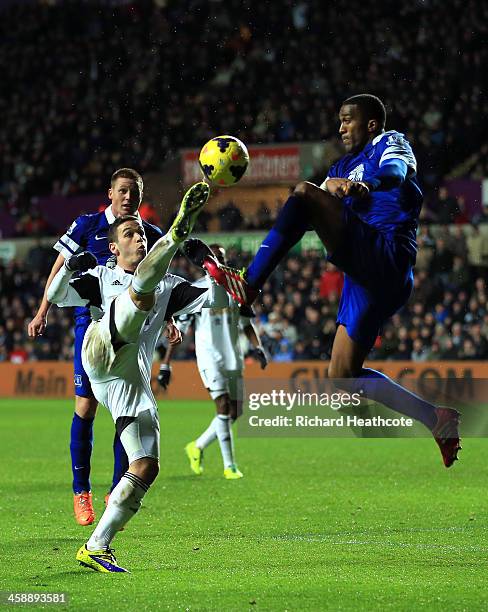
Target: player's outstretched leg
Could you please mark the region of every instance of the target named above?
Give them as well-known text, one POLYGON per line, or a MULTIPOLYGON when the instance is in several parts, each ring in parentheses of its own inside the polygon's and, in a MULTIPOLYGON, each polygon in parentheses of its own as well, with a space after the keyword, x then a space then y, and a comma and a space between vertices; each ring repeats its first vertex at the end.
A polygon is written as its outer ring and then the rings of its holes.
POLYGON ((285 255, 303 236, 307 230, 314 229, 328 251, 333 251, 337 246, 342 235, 342 205, 340 200, 331 196, 312 183, 302 182, 297 185, 294 192, 284 204, 273 227, 263 241, 247 270, 241 272, 221 265, 210 259, 205 259, 203 266, 213 278, 227 290, 239 304, 248 305, 254 301, 265 282, 285 255))
POLYGON ((460 413, 454 409, 445 407, 439 407, 435 409, 437 421, 432 430, 434 438, 440 449, 445 467, 450 467, 458 458, 458 453, 462 448, 460 443, 459 424, 460 413))
POLYGON ((144 259, 140 262, 134 274, 132 285, 135 292, 139 294, 151 293, 156 287, 166 273, 179 244, 186 239, 192 230, 200 211, 207 201, 210 193, 210 187, 204 182, 200 182, 193 185, 184 195, 179 212, 169 231, 155 243, 144 259))
POLYGON ((202 241, 196 238, 191 238, 185 241, 181 249, 184 254, 193 264, 202 268, 220 285, 239 303, 243 305, 252 303, 258 294, 258 291, 249 287, 243 275, 243 272, 220 263, 216 258, 210 248, 202 241))
POLYGON ((188 237, 193 228, 199 213, 208 200, 210 193, 210 188, 207 183, 202 181, 195 184, 186 192, 181 203, 179 212, 170 229, 173 239, 176 243, 180 243, 188 237))
POLYGON ((459 414, 455 409, 443 407, 437 407, 408 390, 381 373, 369 368, 362 368, 357 380, 363 390, 365 397, 377 401, 401 414, 411 417, 421 422, 432 431, 433 436, 440 449, 445 467, 450 467, 458 458, 458 451, 461 450, 459 430, 459 414))
POLYGON ((399 413, 417 420, 424 424, 432 433, 441 451, 443 462, 446 467, 450 467, 458 459, 457 454, 461 448, 458 428, 459 422, 459 413, 451 408, 440 408, 425 400, 392 380, 382 373, 369 368, 361 367, 369 351, 350 338, 345 327, 340 325, 335 338, 329 368, 329 377, 340 381, 340 386, 350 391, 361 391, 362 396, 380 403, 399 413))

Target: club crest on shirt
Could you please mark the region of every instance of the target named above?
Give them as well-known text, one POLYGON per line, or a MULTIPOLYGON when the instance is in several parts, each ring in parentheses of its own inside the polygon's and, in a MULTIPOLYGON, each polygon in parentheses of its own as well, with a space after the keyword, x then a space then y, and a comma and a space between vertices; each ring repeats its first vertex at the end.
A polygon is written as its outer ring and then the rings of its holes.
POLYGON ((77 225, 76 221, 75 220, 67 230, 66 233, 67 235, 71 234, 77 225))
POLYGON ((396 144, 403 145, 404 145, 404 138, 402 134, 396 133, 398 134, 393 134, 389 136, 386 142, 387 147, 388 146, 396 144))
POLYGON ((347 177, 348 180, 355 181, 361 181, 363 177, 364 170, 364 166, 362 163, 351 171, 347 177))

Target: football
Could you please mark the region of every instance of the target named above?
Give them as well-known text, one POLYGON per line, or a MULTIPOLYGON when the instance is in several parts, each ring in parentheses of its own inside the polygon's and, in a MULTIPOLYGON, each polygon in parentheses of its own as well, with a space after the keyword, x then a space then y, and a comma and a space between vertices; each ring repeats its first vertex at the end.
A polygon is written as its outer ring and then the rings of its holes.
POLYGON ((240 180, 247 170, 249 163, 249 156, 246 145, 234 136, 224 135, 213 138, 204 145, 199 156, 199 163, 202 171, 206 179, 211 183, 217 186, 225 187, 232 186, 240 180))

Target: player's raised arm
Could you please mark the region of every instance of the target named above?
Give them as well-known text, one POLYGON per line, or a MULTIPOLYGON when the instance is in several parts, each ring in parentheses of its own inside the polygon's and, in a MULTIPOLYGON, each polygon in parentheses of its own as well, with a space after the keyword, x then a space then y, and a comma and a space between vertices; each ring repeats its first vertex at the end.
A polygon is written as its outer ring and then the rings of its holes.
POLYGON ((98 279, 90 275, 90 277, 81 277, 72 280, 72 277, 75 272, 84 272, 92 268, 96 267, 97 263, 95 256, 88 252, 83 252, 69 258, 59 270, 54 277, 47 290, 47 298, 49 302, 55 303, 59 306, 85 306, 93 301, 91 294, 94 291, 100 293, 98 279))
POLYGON ((44 293, 38 309, 34 317, 28 325, 28 336, 34 338, 42 335, 47 325, 47 317, 51 304, 47 296, 48 290, 54 278, 63 265, 64 265, 65 259, 63 255, 59 254, 53 265, 45 286, 44 293))

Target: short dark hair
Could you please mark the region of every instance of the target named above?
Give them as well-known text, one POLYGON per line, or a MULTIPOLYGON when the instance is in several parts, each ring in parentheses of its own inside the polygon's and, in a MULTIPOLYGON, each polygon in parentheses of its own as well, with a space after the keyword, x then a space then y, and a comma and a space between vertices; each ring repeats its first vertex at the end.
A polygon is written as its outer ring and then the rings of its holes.
POLYGON ((222 245, 217 243, 214 243, 209 245, 209 247, 213 252, 218 251, 220 251, 223 259, 223 263, 226 263, 226 249, 222 245))
POLYGON ((117 242, 118 238, 118 228, 124 223, 128 221, 135 221, 139 223, 139 218, 134 215, 123 215, 116 218, 114 222, 110 226, 107 235, 108 244, 109 243, 117 242))
POLYGON ((131 168, 120 168, 113 173, 111 179, 111 187, 113 187, 115 183, 118 178, 125 178, 133 180, 138 183, 141 194, 143 190, 143 180, 141 175, 135 170, 131 168))
POLYGON ((384 129, 386 121, 386 111, 385 106, 381 100, 378 97, 371 94, 359 94, 348 98, 342 102, 342 106, 347 105, 357 105, 363 113, 366 119, 376 119, 379 123, 381 128, 384 129))

